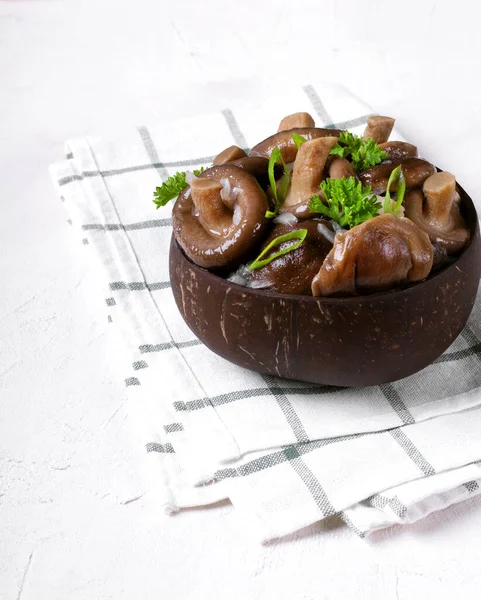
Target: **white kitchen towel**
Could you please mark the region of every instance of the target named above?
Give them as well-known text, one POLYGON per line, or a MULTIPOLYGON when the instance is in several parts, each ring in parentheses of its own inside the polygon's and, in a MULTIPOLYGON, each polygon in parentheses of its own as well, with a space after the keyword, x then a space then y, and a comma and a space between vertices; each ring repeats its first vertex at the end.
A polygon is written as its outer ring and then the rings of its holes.
MULTIPOLYGON (((384 472, 379 465, 390 452, 382 444, 391 445, 396 431, 404 436, 430 418, 437 424, 457 413, 470 422, 480 415, 475 409, 481 404, 481 310, 479 301, 467 327, 442 358, 420 373, 392 384, 361 389, 340 389, 283 380, 254 373, 231 364, 212 353, 196 339, 181 319, 169 286, 168 251, 171 232, 170 205, 157 211, 151 201, 154 188, 171 173, 210 164, 214 155, 234 142, 245 149, 273 132, 283 115, 304 110, 313 113, 319 126, 329 125, 361 133, 371 111, 339 86, 294 88, 274 98, 266 98, 257 110, 225 110, 218 114, 159 123, 152 127, 128 128, 104 137, 88 137, 67 142, 67 159, 52 166, 51 172, 75 228, 101 271, 105 284, 104 300, 113 323, 119 325, 131 361, 124 378, 143 426, 147 451, 155 460, 162 501, 170 510, 207 503, 226 497, 254 512, 265 525, 262 537, 275 537, 336 512, 344 512, 345 519, 362 532, 377 528, 374 515, 384 501, 369 500, 358 506, 357 513, 346 511, 355 504, 379 493, 404 483, 439 472, 440 467, 413 472, 412 456, 405 471, 400 456, 384 472), (322 488, 325 477, 336 476, 328 486, 329 505, 313 501, 313 492, 298 472, 297 481, 291 480, 297 464, 303 473, 306 464, 315 461, 310 473, 322 488), (349 455, 357 450, 353 444, 372 447, 373 454, 353 478, 349 464, 359 462, 349 455), (298 495, 307 490, 315 507, 305 511, 298 495), (280 498, 263 500, 263 485, 272 492, 284 490, 280 498), (325 452, 338 460, 325 462, 325 452), (319 470, 318 460, 328 471, 319 470)), ((468 460, 468 447, 455 465, 441 467, 453 469, 481 458, 481 453, 468 460)), ((389 518, 392 504, 386 500, 383 508, 389 518)), ((403 139, 396 131, 391 139, 403 139)))

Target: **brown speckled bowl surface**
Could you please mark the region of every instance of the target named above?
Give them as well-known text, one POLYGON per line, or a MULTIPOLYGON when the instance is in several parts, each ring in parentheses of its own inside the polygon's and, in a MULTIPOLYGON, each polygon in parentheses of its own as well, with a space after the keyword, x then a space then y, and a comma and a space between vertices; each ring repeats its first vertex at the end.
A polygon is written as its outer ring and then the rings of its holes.
POLYGON ((464 215, 472 229, 471 242, 457 261, 421 283, 404 288, 368 295, 345 298, 319 298, 282 294, 241 287, 195 265, 187 258, 173 237, 170 252, 170 276, 176 303, 185 321, 196 336, 210 349, 231 362, 259 372, 308 382, 339 386, 363 386, 387 383, 410 375, 429 365, 445 351, 462 330, 473 307, 481 272, 481 245, 478 219, 472 200, 459 185, 464 215))

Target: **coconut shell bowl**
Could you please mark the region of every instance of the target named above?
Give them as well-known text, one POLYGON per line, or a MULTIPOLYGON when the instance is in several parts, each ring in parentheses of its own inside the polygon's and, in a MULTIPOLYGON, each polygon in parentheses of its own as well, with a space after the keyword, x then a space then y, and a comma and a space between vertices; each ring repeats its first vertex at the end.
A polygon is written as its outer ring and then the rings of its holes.
POLYGON ((212 167, 191 180, 179 196, 173 210, 174 231, 170 249, 170 277, 176 304, 189 328, 212 351, 231 362, 260 373, 324 385, 356 387, 383 384, 409 376, 433 363, 452 343, 465 326, 474 304, 481 273, 481 246, 478 216, 471 198, 449 173, 443 173, 417 156, 417 149, 409 143, 388 141, 394 120, 384 117, 370 118, 363 140, 381 150, 375 166, 357 164, 355 151, 349 156, 349 141, 340 131, 317 129, 308 114, 298 113, 283 120, 277 134, 255 146, 248 155, 234 146, 218 155, 212 167), (368 187, 380 211, 363 223, 346 224, 328 214, 330 186, 335 179, 368 187), (287 250, 272 259, 271 247, 280 241, 287 250), (314 215, 312 197, 316 194, 321 206, 314 215), (231 276, 242 271, 246 278, 231 276), (279 148, 275 164, 271 156, 279 148))

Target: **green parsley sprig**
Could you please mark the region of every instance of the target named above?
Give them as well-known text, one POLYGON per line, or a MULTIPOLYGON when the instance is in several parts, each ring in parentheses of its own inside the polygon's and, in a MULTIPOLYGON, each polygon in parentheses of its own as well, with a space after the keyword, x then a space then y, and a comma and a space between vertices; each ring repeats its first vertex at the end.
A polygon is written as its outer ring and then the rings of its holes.
POLYGON ((356 172, 360 172, 379 164, 389 156, 371 139, 366 140, 347 131, 341 131, 338 141, 331 151, 330 154, 346 158, 351 161, 356 172))
MULTIPOLYGON (((157 208, 164 206, 171 200, 177 197, 187 185, 186 178, 186 172, 177 172, 155 189, 153 202, 155 203, 157 208)), ((205 167, 200 167, 202 168, 193 170, 194 176, 199 176, 205 169, 205 167)))
POLYGON ((353 177, 338 179, 327 179, 321 182, 320 186, 325 196, 326 204, 318 194, 312 196, 309 203, 310 212, 323 214, 335 221, 342 227, 353 227, 374 217, 378 214, 381 205, 376 196, 371 194, 371 187, 368 186, 364 187, 360 181, 353 177))
POLYGON ((308 230, 306 229, 298 229, 277 237, 268 244, 268 245, 249 266, 248 269, 252 271, 260 268, 268 264, 275 259, 288 253, 301 245, 307 236, 308 230), (296 238, 298 241, 280 250, 264 259, 263 257, 269 254, 272 249, 296 238))

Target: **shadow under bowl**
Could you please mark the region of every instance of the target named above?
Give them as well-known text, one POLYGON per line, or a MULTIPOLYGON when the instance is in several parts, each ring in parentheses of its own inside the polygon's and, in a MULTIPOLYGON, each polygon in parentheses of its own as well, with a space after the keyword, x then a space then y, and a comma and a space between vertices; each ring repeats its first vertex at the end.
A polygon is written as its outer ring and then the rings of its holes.
POLYGON ((428 366, 446 350, 463 329, 474 305, 481 272, 481 245, 478 218, 473 202, 466 192, 458 185, 463 213, 471 228, 471 242, 456 261, 422 282, 406 287, 373 294, 343 298, 331 298, 290 295, 247 288, 230 282, 192 263, 185 255, 173 237, 170 250, 170 277, 175 300, 184 320, 196 336, 215 353, 236 364, 258 372, 291 379, 327 385, 353 387, 383 384, 408 376, 428 366))

